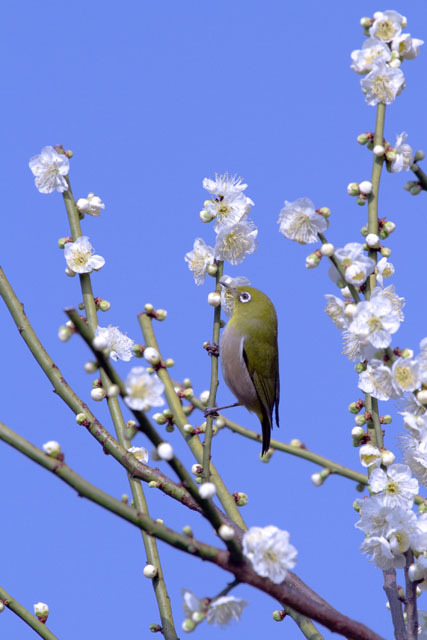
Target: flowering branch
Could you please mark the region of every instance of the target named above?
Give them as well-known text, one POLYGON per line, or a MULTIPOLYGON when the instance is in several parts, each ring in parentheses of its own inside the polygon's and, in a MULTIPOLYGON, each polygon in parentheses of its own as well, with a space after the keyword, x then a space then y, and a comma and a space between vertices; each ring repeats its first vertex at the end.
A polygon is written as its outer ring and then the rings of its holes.
POLYGON ((0 586, 0 603, 11 610, 38 634, 38 635, 46 640, 59 640, 37 617, 33 615, 11 596, 0 586))
MULTIPOLYGON (((155 568, 156 574, 152 581, 162 623, 162 632, 166 640, 179 640, 174 625, 170 600, 165 583, 156 540, 142 531, 143 541, 149 564, 155 568)), ((79 273, 81 287, 88 326, 94 332, 98 326, 97 311, 92 289, 90 273, 79 273)), ((68 189, 62 193, 68 216, 72 236, 74 241, 78 240, 82 235, 79 213, 76 206, 71 189, 69 177, 67 176, 68 189)), ((109 395, 108 400, 108 405, 119 443, 124 449, 129 449, 131 445, 130 441, 125 437, 125 424, 118 401, 114 395, 109 395)), ((138 511, 148 515, 148 508, 143 489, 139 480, 129 476, 128 478, 134 503, 138 511)), ((101 367, 100 371, 101 381, 104 389, 110 389, 110 384, 105 372, 101 367)))
MULTIPOLYGON (((187 418, 183 412, 181 403, 168 372, 165 368, 158 369, 158 375, 165 387, 165 395, 171 410, 173 414, 175 423, 186 441, 197 461, 201 466, 203 463, 203 449, 199 437, 195 435, 188 434, 184 428, 187 423, 187 418)), ((215 484, 218 497, 222 504, 228 516, 237 524, 242 528, 246 530, 246 526, 233 498, 228 491, 226 487, 212 462, 211 461, 210 466, 211 480, 215 484)), ((151 317, 145 313, 141 313, 138 317, 144 337, 147 346, 152 347, 160 354, 159 348, 153 330, 151 317)))
MULTIPOLYGON (((206 421, 206 426, 205 437, 203 445, 203 453, 202 466, 203 468, 202 477, 205 482, 208 482, 210 478, 210 470, 211 448, 213 432, 213 415, 208 415, 206 421)), ((212 351, 211 356, 211 380, 207 408, 213 408, 216 404, 216 393, 218 385, 218 354, 212 351)), ((219 345, 219 341, 221 314, 221 306, 217 305, 214 310, 213 334, 212 339, 212 346, 219 345)), ((216 291, 219 295, 221 287, 219 282, 223 274, 223 261, 218 261, 216 277, 216 291)))

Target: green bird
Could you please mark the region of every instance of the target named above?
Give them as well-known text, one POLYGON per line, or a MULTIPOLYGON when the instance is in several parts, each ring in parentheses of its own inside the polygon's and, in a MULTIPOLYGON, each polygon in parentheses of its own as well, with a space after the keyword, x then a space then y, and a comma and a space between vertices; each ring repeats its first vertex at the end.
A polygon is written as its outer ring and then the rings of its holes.
POLYGON ((219 283, 226 287, 234 297, 233 314, 222 335, 220 343, 220 357, 223 377, 227 385, 238 400, 237 405, 242 405, 258 416, 262 427, 262 455, 269 449, 274 407, 276 424, 279 428, 279 419, 278 410, 280 394, 280 386, 278 360, 277 317, 274 305, 268 297, 258 289, 247 286, 232 287, 224 279, 219 283))

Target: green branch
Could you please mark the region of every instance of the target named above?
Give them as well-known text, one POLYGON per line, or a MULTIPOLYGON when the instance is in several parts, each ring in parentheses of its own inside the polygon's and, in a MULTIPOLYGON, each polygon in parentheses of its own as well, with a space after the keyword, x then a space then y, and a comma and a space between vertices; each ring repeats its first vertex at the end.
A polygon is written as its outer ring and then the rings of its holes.
MULTIPOLYGON (((157 568, 157 575, 152 581, 161 619, 162 633, 166 640, 178 640, 174 624, 170 600, 165 582, 156 540, 142 530, 142 536, 148 562, 157 568)), ((98 325, 97 310, 93 294, 90 273, 80 274, 80 283, 88 326, 94 334, 98 325)), ((130 441, 125 438, 125 424, 117 397, 108 397, 108 405, 115 429, 117 438, 120 445, 127 450, 131 445, 130 441)), ((75 240, 82 235, 79 213, 72 194, 70 181, 67 176, 69 189, 63 193, 66 208, 73 238, 75 240)), ((136 509, 140 512, 149 515, 148 508, 143 489, 140 481, 128 475, 128 479, 136 509)), ((109 389, 110 383, 105 372, 101 367, 100 372, 101 381, 104 389, 109 389)))
MULTIPOLYGON (((184 426, 188 423, 188 419, 185 415, 182 408, 181 402, 175 391, 174 385, 166 368, 160 368, 157 373, 164 385, 165 389, 165 395, 174 417, 174 421, 187 443, 198 463, 203 466, 203 448, 198 436, 189 434, 184 431, 184 426)), ((212 462, 211 461, 210 466, 211 481, 215 484, 218 497, 227 514, 237 525, 246 530, 247 528, 233 498, 229 492, 212 462)), ((160 355, 160 350, 153 331, 151 318, 146 313, 141 313, 138 317, 145 340, 146 346, 154 347, 160 355)))
MULTIPOLYGON (((202 468, 203 468, 202 477, 205 482, 208 482, 210 478, 210 469, 211 451, 213 432, 213 416, 209 415, 206 420, 206 424, 205 437, 203 445, 203 449, 202 468)), ((212 408, 216 406, 216 395, 218 384, 218 354, 211 354, 211 380, 207 408, 212 408)), ((213 332, 212 339, 212 346, 219 345, 219 341, 221 314, 221 304, 214 308, 213 332)), ((219 281, 223 273, 223 261, 219 261, 217 266, 216 281, 216 290, 219 294, 221 286, 219 281)))
MULTIPOLYGON (((349 290, 352 295, 353 299, 357 304, 361 299, 356 289, 353 284, 347 282, 345 278, 345 271, 342 265, 338 260, 335 255, 331 255, 329 259, 338 272, 343 282, 345 282, 349 290)), ((326 239, 325 235, 319 232, 318 236, 323 245, 324 244, 328 243, 327 239, 326 239)))
POLYGON ((0 586, 0 601, 20 618, 38 634, 38 635, 46 640, 59 640, 37 617, 33 615, 3 589, 0 586))

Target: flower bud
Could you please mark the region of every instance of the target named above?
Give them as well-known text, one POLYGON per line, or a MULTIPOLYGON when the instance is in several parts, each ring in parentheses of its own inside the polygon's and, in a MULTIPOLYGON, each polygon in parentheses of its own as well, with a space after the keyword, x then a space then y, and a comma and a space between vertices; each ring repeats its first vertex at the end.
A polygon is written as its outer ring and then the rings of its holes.
POLYGON ((182 533, 188 537, 194 537, 193 531, 190 525, 185 525, 182 529, 182 533))
POLYGON ((322 207, 318 209, 317 212, 321 215, 326 219, 327 219, 330 217, 331 213, 330 209, 327 207, 322 207))
POLYGON ((147 303, 144 305, 144 309, 145 313, 150 314, 152 314, 154 311, 154 307, 151 303, 147 303))
POLYGON ((423 405, 427 405, 427 389, 422 389, 416 393, 417 400, 423 405))
POLYGON ((166 368, 170 368, 174 366, 175 365, 175 361, 171 358, 167 358, 164 363, 164 365, 166 368))
POLYGON ((231 526, 224 524, 223 524, 219 527, 218 532, 218 534, 221 539, 225 541, 229 541, 233 538, 235 534, 234 530, 231 526))
POLYGON ((84 364, 84 368, 85 372, 91 374, 96 372, 98 368, 98 366, 96 362, 94 361, 88 361, 84 364))
POLYGON ((63 325, 59 327, 58 332, 58 337, 60 341, 64 342, 68 341, 71 337, 73 333, 67 326, 63 325))
POLYGON ((157 451, 159 458, 166 461, 170 461, 173 458, 174 454, 172 446, 169 443, 165 442, 161 442, 157 447, 157 451))
POLYGON ((392 416, 388 414, 386 415, 384 415, 382 419, 383 424, 391 424, 392 422, 392 416))
POLYGON ((423 150, 417 150, 415 153, 414 158, 414 162, 416 162, 424 160, 425 156, 425 154, 423 150))
POLYGON ((97 335, 99 336, 95 336, 92 342, 92 346, 97 350, 99 351, 103 351, 108 347, 108 343, 107 339, 103 336, 101 335, 97 335))
POLYGON ((76 274, 72 269, 67 266, 65 269, 65 274, 69 277, 74 277, 76 274))
POLYGON ((211 306, 216 307, 220 305, 221 303, 221 295, 217 292, 216 291, 208 294, 208 304, 211 306))
POLYGON ((248 503, 248 497, 246 493, 242 492, 236 492, 232 494, 235 500, 237 506, 242 507, 247 505, 248 503))
POLYGON ((156 319, 159 321, 164 321, 167 317, 167 310, 163 309, 157 309, 156 312, 156 319))
POLYGON ((356 426, 352 428, 351 434, 353 439, 357 441, 359 441, 365 436, 365 432, 363 428, 360 426, 356 426))
POLYGON ((360 25, 364 28, 368 28, 371 26, 372 22, 371 18, 367 17, 362 17, 360 20, 360 25))
POLYGON ((381 453, 378 448, 370 444, 366 444, 361 447, 359 451, 360 461, 363 467, 368 467, 377 463, 381 460, 381 453))
POLYGON ((190 405, 183 406, 182 409, 183 413, 188 417, 193 411, 194 410, 194 406, 190 404, 190 405))
POLYGON ((311 253, 306 257, 306 261, 305 266, 309 269, 314 268, 318 266, 320 262, 320 260, 319 256, 315 253, 311 253))
POLYGON ((358 414, 360 411, 362 407, 357 402, 353 402, 349 404, 348 409, 351 413, 356 414, 358 414))
POLYGON ((59 238, 57 243, 59 248, 62 249, 64 249, 66 244, 72 241, 72 238, 70 237, 63 237, 59 238))
POLYGON ((104 312, 108 311, 111 307, 111 303, 109 301, 102 299, 104 300, 101 300, 98 306, 99 309, 103 312, 104 312))
POLYGON ((211 222, 214 218, 216 216, 214 216, 208 211, 204 209, 200 211, 200 218, 203 223, 207 223, 211 222))
POLYGON ((118 385, 116 384, 111 384, 107 389, 107 396, 110 397, 117 397, 120 393, 120 389, 118 385))
POLYGON ((413 181, 407 181, 403 187, 404 190, 409 191, 416 183, 413 181))
POLYGON ((206 270, 209 276, 215 277, 217 272, 218 268, 216 264, 209 264, 206 270))
POLYGON ((316 486, 320 486, 323 484, 323 480, 320 473, 315 473, 311 475, 311 479, 312 483, 316 486))
POLYGON ((156 567, 155 566, 151 564, 147 564, 143 569, 143 573, 146 578, 152 579, 157 576, 158 572, 156 567))
POLYGON ((413 358, 414 356, 414 352, 412 349, 408 348, 405 348, 401 350, 400 355, 403 358, 413 358))
POLYGON ((154 365, 158 364, 160 361, 160 356, 158 352, 155 348, 151 347, 146 347, 148 348, 145 348, 143 356, 149 364, 154 365))
POLYGON ((347 187, 347 191, 348 195, 353 196, 358 196, 359 194, 359 187, 358 183, 352 182, 354 183, 349 183, 347 187))
POLYGON ((211 482, 204 482, 199 488, 199 494, 202 499, 208 499, 213 497, 216 493, 216 489, 215 485, 211 482))
POLYGON ((175 426, 172 424, 167 424, 165 428, 165 429, 167 433, 171 433, 175 430, 175 426))
POLYGON ((194 396, 194 392, 192 388, 188 388, 184 390, 183 395, 187 400, 191 400, 194 396))
POLYGON ((383 465, 387 467, 393 464, 395 460, 395 454, 389 450, 385 450, 381 452, 381 461, 383 465))
POLYGON ((390 248, 386 247, 382 247, 380 250, 381 256, 384 257, 390 257, 392 252, 390 248))
POLYGON ((387 233, 388 235, 395 231, 396 225, 394 222, 390 221, 386 221, 384 224, 384 229, 387 233))
POLYGON ((364 415, 362 414, 360 414, 355 416, 355 424, 360 427, 366 424, 366 419, 364 415))
POLYGON ((375 145, 373 149, 373 152, 375 156, 380 157, 384 155, 385 151, 384 147, 381 145, 375 145))
POLYGON ((284 610, 274 610, 272 616, 274 621, 283 621, 284 617, 285 619, 286 614, 284 610))
POLYGON ((371 136, 367 133, 361 133, 357 138, 357 142, 362 145, 365 145, 370 140, 371 136))
POLYGON ((126 450, 130 453, 140 462, 141 462, 145 464, 148 462, 149 455, 148 457, 148 452, 145 448, 141 447, 131 447, 126 450))
POLYGON ((182 383, 185 388, 190 388, 192 387, 192 383, 190 378, 185 378, 182 383))
POLYGON ((198 476, 196 475, 201 475, 203 471, 203 467, 199 464, 197 463, 192 465, 191 471, 193 475, 198 476))
POLYGON ((160 425, 166 424, 168 421, 166 417, 161 413, 154 413, 152 417, 155 422, 160 425))
POLYGON ((320 250, 322 255, 326 257, 331 257, 334 253, 334 245, 330 243, 325 243, 321 246, 320 250))
POLYGON ((205 616, 205 615, 203 612, 199 611, 194 611, 192 614, 192 620, 197 624, 198 624, 204 620, 205 616))
POLYGON ((59 443, 55 441, 48 441, 42 445, 43 451, 49 456, 53 458, 58 458, 61 453, 61 447, 59 443))
POLYGON ((366 199, 367 199, 365 195, 364 194, 360 194, 358 198, 357 196, 356 204, 360 206, 364 206, 366 203, 366 199))
POLYGON ((351 303, 346 305, 344 309, 344 314, 349 320, 353 319, 354 316, 357 310, 357 308, 356 304, 351 303))
POLYGON ((371 233, 369 233, 366 237, 366 244, 371 248, 378 247, 379 242, 379 238, 377 234, 371 233))
POLYGON ((157 623, 151 623, 149 626, 149 630, 154 633, 157 633, 162 631, 162 626, 157 623))
POLYGON ((190 424, 185 424, 183 427, 183 431, 188 434, 192 435, 194 433, 194 429, 192 425, 190 424))
POLYGON ((421 567, 415 563, 414 563, 409 566, 408 571, 408 576, 411 581, 417 581, 423 579, 424 575, 424 573, 422 567, 421 567))
POLYGON ((422 188, 420 184, 416 183, 411 187, 410 191, 411 195, 417 195, 421 192, 422 188))
POLYGON ((157 488, 158 486, 158 482, 154 480, 148 483, 148 487, 151 488, 157 488))
POLYGON ((363 182, 359 183, 359 192, 365 195, 369 195, 372 191, 372 183, 369 181, 361 181, 363 182))
POLYGON ((190 618, 186 618, 182 623, 182 630, 185 632, 193 632, 196 627, 196 623, 192 620, 190 618))
POLYGON ((202 392, 199 397, 200 401, 206 406, 209 399, 210 391, 208 390, 206 390, 202 392))
POLYGON ((91 396, 94 401, 101 401, 106 397, 106 393, 104 389, 99 387, 98 387, 91 389, 91 396))
POLYGON ((85 413, 81 412, 83 413, 78 413, 75 418, 77 424, 82 425, 87 422, 89 423, 89 421, 85 413))
POLYGON ((401 64, 401 60, 398 58, 394 58, 389 62, 389 66, 392 68, 400 68, 401 64))
POLYGON ((354 368, 356 372, 357 373, 359 374, 366 370, 366 364, 360 362, 356 364, 354 368))
POLYGON ((47 604, 40 602, 37 603, 33 605, 34 611, 34 615, 41 621, 39 622, 45 623, 48 617, 49 613, 49 608, 47 604))

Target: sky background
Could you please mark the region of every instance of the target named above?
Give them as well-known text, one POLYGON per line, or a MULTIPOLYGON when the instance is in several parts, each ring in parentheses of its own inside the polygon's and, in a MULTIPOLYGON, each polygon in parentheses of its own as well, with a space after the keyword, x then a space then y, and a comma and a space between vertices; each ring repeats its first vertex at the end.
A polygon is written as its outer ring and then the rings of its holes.
MULTIPOLYGON (((368 0, 355 3, 218 0, 212 2, 199 0, 109 3, 77 0, 68 4, 16 2, 4 7, 1 30, 3 134, 1 263, 43 344, 77 392, 89 403, 92 377, 82 371, 89 354, 77 336, 64 345, 56 338, 64 307, 80 303, 79 282, 64 275, 65 261, 56 239, 69 233, 61 195, 42 195, 35 188, 27 161, 45 145, 61 144, 74 151, 70 175, 75 198, 96 192, 108 207, 100 218, 84 218, 83 230, 107 265, 93 277, 94 292, 111 302, 111 309, 99 322, 118 326, 138 342, 142 341, 136 316, 147 301, 168 310, 168 319, 155 327, 164 357, 175 358, 174 379, 191 378, 197 394, 209 387, 210 363, 201 343, 211 338, 212 310, 206 303, 213 280, 197 288, 183 258, 198 235, 214 245, 214 227, 200 223, 199 212, 207 195, 202 188, 202 178, 227 171, 242 176, 255 205, 251 214, 259 230, 259 249, 238 267, 226 266, 226 273, 245 276, 272 298, 278 312, 282 398, 280 408, 281 428, 272 435, 286 442, 299 437, 309 448, 344 465, 361 470, 350 433, 354 421, 346 406, 360 396, 352 363, 342 356, 340 334, 324 312, 324 293, 337 293, 323 262, 317 270, 305 270, 305 257, 313 249, 290 242, 278 234, 277 218, 284 201, 305 196, 332 210, 328 239, 338 247, 358 240, 368 211, 346 195, 347 183, 370 178, 371 155, 355 141, 358 133, 374 130, 375 110, 365 104, 357 75, 349 69, 350 53, 364 42, 359 17, 392 7, 408 17, 408 33, 427 41, 427 4, 421 0, 384 7, 368 0)), ((49 627, 62 640, 123 637, 150 638, 149 624, 159 620, 151 583, 141 575, 146 559, 138 530, 78 496, 71 489, 9 447, 0 442, 0 484, 2 491, 0 585, 29 609, 40 600, 50 605, 49 627)), ((213 458, 231 491, 246 491, 250 502, 241 512, 249 526, 273 524, 288 531, 299 553, 296 573, 340 611, 365 623, 388 639, 392 634, 380 572, 359 553, 362 533, 353 527, 358 517, 351 506, 358 494, 352 481, 333 476, 319 489, 309 479, 316 465, 276 452, 268 466, 259 462, 260 446, 224 430, 213 442, 213 458)), ((35 363, 3 305, 0 316, 3 369, 0 420, 36 445, 58 439, 71 468, 116 497, 129 492, 125 473, 76 422, 35 363)), ((412 175, 383 173, 379 213, 398 224, 390 240, 397 292, 406 298, 405 320, 392 346, 416 348, 427 332, 425 299, 427 212, 426 194, 412 197, 401 188, 412 175)), ((403 65, 408 87, 386 113, 386 138, 392 142, 405 129, 413 149, 426 147, 427 61, 423 49, 419 58, 403 65)), ((203 597, 218 594, 231 576, 159 543, 177 628, 184 618, 180 591, 183 586, 203 597)), ((278 603, 244 585, 233 592, 249 601, 240 623, 221 632, 204 624, 193 637, 244 639, 262 636, 295 640, 302 636, 291 619, 278 624, 270 617, 278 603)), ((176 529, 191 523, 197 538, 219 544, 200 517, 147 488, 150 513, 176 529)), ((0 636, 26 640, 36 635, 8 610, 0 616, 0 636)), ((404 429, 390 401, 381 411, 397 417, 386 431, 386 443, 399 457, 398 438, 404 429)), ((256 417, 239 408, 228 414, 249 428, 259 429, 256 417)), ((193 462, 178 433, 166 434, 183 461, 193 462)), ((96 415, 110 429, 105 403, 90 403, 96 415)), ((217 393, 220 404, 234 400, 222 382, 217 393)), ((117 364, 124 378, 131 365, 117 364)), ((133 444, 148 445, 140 435, 133 444)), ((427 610, 426 595, 418 604, 427 610)))

